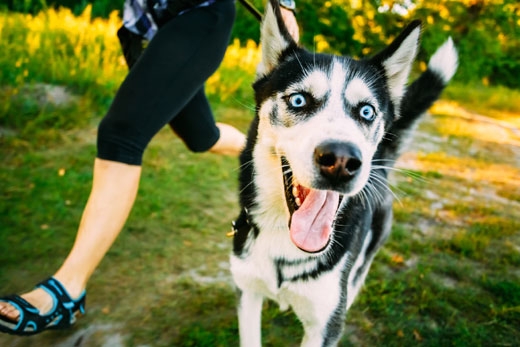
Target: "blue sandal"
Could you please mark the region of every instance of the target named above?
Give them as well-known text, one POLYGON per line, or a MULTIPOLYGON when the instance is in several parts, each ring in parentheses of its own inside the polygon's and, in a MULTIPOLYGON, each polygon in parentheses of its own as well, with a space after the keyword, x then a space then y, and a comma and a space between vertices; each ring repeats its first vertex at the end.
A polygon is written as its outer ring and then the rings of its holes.
POLYGON ((0 332, 16 335, 33 335, 48 329, 62 329, 70 327, 76 320, 77 315, 85 313, 86 291, 83 291, 81 295, 76 299, 72 299, 61 283, 52 277, 37 285, 36 288, 41 288, 47 292, 53 299, 53 307, 46 315, 40 315, 39 310, 18 295, 11 295, 6 297, 0 298, 0 301, 7 302, 19 311, 19 316, 18 321, 13 321, 7 318, 0 316, 0 332))

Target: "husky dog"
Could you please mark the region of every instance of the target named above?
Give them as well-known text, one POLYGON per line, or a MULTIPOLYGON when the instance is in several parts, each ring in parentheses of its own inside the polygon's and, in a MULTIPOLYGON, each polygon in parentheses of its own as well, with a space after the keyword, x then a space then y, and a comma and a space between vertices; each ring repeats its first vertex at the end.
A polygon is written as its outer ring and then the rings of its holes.
POLYGON ((261 308, 264 297, 277 301, 283 309, 291 306, 304 327, 303 346, 335 346, 341 336, 346 311, 352 304, 364 281, 374 256, 391 231, 393 195, 387 185, 388 172, 398 156, 407 132, 412 129, 417 120, 439 96, 457 68, 457 53, 450 38, 432 57, 427 70, 407 88, 405 87, 418 47, 421 28, 418 21, 413 22, 384 50, 372 58, 364 60, 308 52, 294 42, 283 23, 277 1, 271 0, 267 6, 261 30, 262 57, 254 87, 257 111, 249 131, 247 144, 240 158, 240 198, 241 212, 234 224, 234 238, 231 271, 239 293, 238 317, 241 345, 251 347, 261 346, 261 308))

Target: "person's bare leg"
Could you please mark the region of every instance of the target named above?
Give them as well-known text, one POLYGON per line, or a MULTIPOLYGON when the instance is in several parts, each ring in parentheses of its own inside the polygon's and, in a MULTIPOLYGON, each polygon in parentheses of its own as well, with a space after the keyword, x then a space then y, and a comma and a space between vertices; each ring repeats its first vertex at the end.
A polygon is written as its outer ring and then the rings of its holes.
POLYGON ((220 138, 215 144, 209 151, 213 153, 220 154, 238 156, 243 148, 245 147, 246 142, 246 138, 244 134, 237 129, 230 125, 223 123, 216 123, 220 131, 220 138))
MULTIPOLYGON (((94 173, 92 190, 88 201, 84 210, 74 245, 66 260, 54 276, 67 290, 72 298, 77 298, 85 288, 88 280, 107 252, 119 234, 127 218, 134 203, 138 188, 141 170, 140 166, 130 165, 96 158, 94 165, 94 173)), ((227 124, 217 123, 220 131, 220 138, 209 152, 227 155, 238 155, 245 145, 245 135, 235 128, 227 124)), ((35 289, 21 296, 44 314, 52 308, 53 302, 49 295, 42 289, 35 289)), ((13 306, 0 301, 0 315, 11 320, 18 320, 19 312, 13 306)))
MULTIPOLYGON (((65 261, 54 277, 63 284, 73 299, 78 297, 85 288, 88 280, 120 232, 127 218, 134 203, 138 188, 141 170, 140 166, 130 165, 96 158, 94 165, 93 182, 91 193, 83 213, 74 245, 65 261)), ((51 298, 43 289, 36 289, 21 296, 40 310, 42 315, 51 309, 53 303, 51 298)), ((13 320, 18 320, 19 312, 9 304, 1 302, 0 307, 0 315, 13 320)))

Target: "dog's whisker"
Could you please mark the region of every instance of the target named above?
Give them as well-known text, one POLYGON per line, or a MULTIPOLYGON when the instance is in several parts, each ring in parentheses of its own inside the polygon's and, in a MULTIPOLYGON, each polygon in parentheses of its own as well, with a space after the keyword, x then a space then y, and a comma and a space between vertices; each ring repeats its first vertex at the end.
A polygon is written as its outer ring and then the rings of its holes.
POLYGON ((306 74, 306 70, 297 54, 294 54, 295 57, 298 63, 299 64, 302 71, 303 76, 304 75, 306 74))
MULTIPOLYGON (((373 185, 377 185, 392 194, 395 199, 401 204, 403 204, 402 203, 399 197, 394 191, 392 188, 398 189, 397 187, 393 187, 393 186, 389 184, 387 178, 374 173, 374 174, 370 176, 371 182, 373 185)), ((381 203, 383 202, 382 200, 381 203)))
POLYGON ((365 204, 366 200, 367 202, 366 194, 364 190, 361 190, 360 195, 360 199, 361 203, 364 208, 366 207, 365 204))
POLYGON ((245 162, 238 166, 239 167, 233 170, 235 171, 239 171, 248 167, 249 166, 253 165, 253 160, 248 160, 250 161, 245 162))
POLYGON ((250 182, 243 187, 239 191, 240 194, 246 191, 246 189, 250 187, 250 186, 254 184, 254 182, 250 181, 252 182, 250 182))
POLYGON ((387 140, 392 141, 397 138, 399 137, 397 136, 399 135, 395 134, 389 132, 386 132, 383 137, 383 139, 387 140))
POLYGON ((384 199, 381 193, 372 183, 368 183, 363 191, 366 194, 367 200, 369 207, 370 212, 372 208, 370 202, 371 200, 375 202, 377 204, 381 204, 384 199))
MULTIPOLYGON (((285 164, 281 165, 282 170, 282 174, 286 175, 292 173, 292 170, 289 165, 285 164)), ((240 165, 240 170, 246 168, 247 166, 254 165, 253 159, 240 165)), ((280 167, 273 167, 268 170, 267 169, 266 173, 277 173, 280 167)), ((241 193, 255 182, 251 181, 243 187, 240 191, 241 193)), ((294 181, 294 176, 293 179, 294 181)))
POLYGON ((396 162, 396 160, 394 159, 378 158, 380 159, 373 159, 372 162, 373 163, 385 162, 392 163, 392 164, 396 162))
POLYGON ((237 104, 244 107, 246 109, 252 111, 256 111, 256 106, 255 104, 247 103, 246 102, 239 99, 233 96, 231 100, 237 104))
POLYGON ((375 169, 382 169, 396 172, 403 173, 407 176, 418 180, 427 183, 430 182, 420 174, 412 170, 402 168, 398 168, 390 166, 382 165, 373 165, 371 166, 375 169))
POLYGON ((369 180, 366 185, 366 192, 371 194, 370 195, 374 198, 375 198, 378 203, 382 203, 384 200, 384 193, 380 190, 389 190, 388 186, 386 185, 386 181, 385 181, 380 177, 375 174, 371 174, 369 177, 369 180))
POLYGON ((364 208, 368 208, 370 211, 371 209, 369 195, 370 192, 369 191, 365 191, 365 189, 364 189, 360 192, 361 194, 360 199, 362 204, 364 208))
MULTIPOLYGON (((426 183, 430 183, 431 181, 423 176, 419 173, 412 170, 401 168, 400 168, 381 166, 380 168, 402 174, 407 177, 411 178, 419 182, 426 183)), ((373 167, 376 168, 376 166, 373 167)))

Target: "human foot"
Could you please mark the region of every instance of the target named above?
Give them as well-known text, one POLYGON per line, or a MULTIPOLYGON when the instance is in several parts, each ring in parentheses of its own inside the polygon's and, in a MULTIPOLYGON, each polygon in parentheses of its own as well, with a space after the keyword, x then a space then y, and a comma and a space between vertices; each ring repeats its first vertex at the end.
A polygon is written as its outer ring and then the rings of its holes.
POLYGON ((84 314, 85 310, 85 303, 86 295, 85 291, 76 299, 72 299, 67 291, 59 281, 54 278, 49 278, 38 285, 36 289, 21 296, 17 295, 12 295, 0 298, 0 332, 8 333, 18 335, 32 335, 47 329, 60 329, 68 327, 75 322, 77 314, 84 314))
MULTIPOLYGON (((40 288, 36 288, 28 293, 26 293, 19 296, 25 300, 37 309, 38 309, 41 315, 45 315, 52 309, 53 305, 53 301, 50 295, 44 290, 40 288)), ((20 315, 19 310, 8 302, 0 301, 0 318, 15 322, 18 322, 20 315)))
POLYGON ((234 156, 238 156, 244 147, 246 142, 246 138, 244 134, 234 127, 224 123, 217 123, 217 127, 219 128, 220 132, 220 137, 216 144, 212 147, 209 151, 213 153, 234 156))

